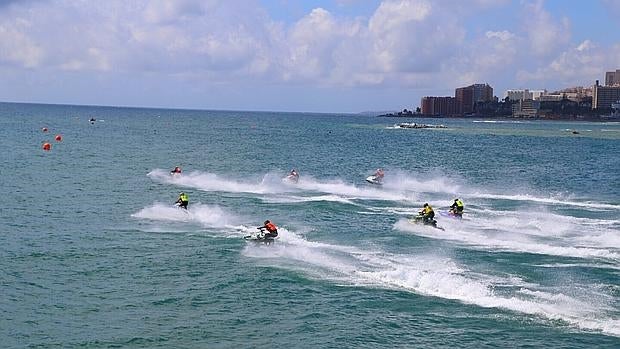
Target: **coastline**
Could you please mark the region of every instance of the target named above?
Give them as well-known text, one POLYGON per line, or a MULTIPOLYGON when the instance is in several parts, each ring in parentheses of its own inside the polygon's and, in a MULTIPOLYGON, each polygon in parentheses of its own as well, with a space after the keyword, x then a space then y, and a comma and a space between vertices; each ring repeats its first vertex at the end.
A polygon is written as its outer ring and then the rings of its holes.
POLYGON ((422 118, 448 120, 454 119, 458 120, 469 119, 492 120, 509 121, 560 121, 564 122, 568 121, 579 122, 620 122, 620 118, 602 117, 595 118, 591 117, 555 117, 551 118, 547 117, 531 117, 527 118, 519 117, 495 116, 481 115, 455 116, 421 115, 423 114, 397 115, 381 114, 374 117, 390 118, 405 119, 422 118))

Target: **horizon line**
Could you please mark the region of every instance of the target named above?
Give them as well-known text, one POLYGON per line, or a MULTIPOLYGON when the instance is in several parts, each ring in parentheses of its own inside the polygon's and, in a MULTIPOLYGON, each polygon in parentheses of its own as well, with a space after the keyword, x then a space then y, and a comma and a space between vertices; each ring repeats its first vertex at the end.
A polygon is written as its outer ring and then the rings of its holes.
POLYGON ((13 101, 0 100, 0 103, 11 104, 28 104, 39 105, 62 106, 91 107, 116 108, 135 109, 150 109, 173 110, 198 111, 238 112, 247 112, 270 113, 288 113, 311 114, 333 114, 356 115, 363 115, 367 113, 373 113, 375 112, 380 113, 386 111, 369 111, 347 112, 331 112, 309 111, 272 110, 260 110, 238 109, 208 109, 184 107, 170 107, 148 106, 115 105, 95 104, 77 104, 58 102, 59 103, 45 102, 35 102, 13 101))

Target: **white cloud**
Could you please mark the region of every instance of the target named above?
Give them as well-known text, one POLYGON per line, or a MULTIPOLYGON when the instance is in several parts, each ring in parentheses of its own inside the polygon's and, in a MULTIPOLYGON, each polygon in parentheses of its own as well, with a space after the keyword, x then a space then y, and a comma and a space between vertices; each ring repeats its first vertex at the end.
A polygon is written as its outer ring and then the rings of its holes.
POLYGON ((147 2, 144 11, 144 17, 147 23, 160 24, 183 22, 188 20, 192 17, 199 17, 205 14, 208 9, 217 6, 217 1, 179 0, 170 1, 168 0, 152 0, 147 2))
POLYGON ((554 82, 562 86, 592 85, 594 80, 603 78, 605 70, 609 67, 615 67, 620 66, 620 44, 607 49, 594 44, 587 40, 578 45, 574 45, 565 51, 561 52, 545 66, 542 66, 530 71, 526 70, 520 70, 517 74, 518 80, 524 82, 532 82, 541 81, 550 84, 554 82))
POLYGON ((28 27, 30 23, 26 23, 18 19, 18 20, 6 25, 0 25, 0 63, 3 62, 13 65, 20 66, 26 68, 36 68, 44 58, 44 52, 42 48, 37 45, 35 41, 28 36, 25 32, 24 27, 28 27))
POLYGON ((389 1, 383 1, 370 19, 369 26, 370 31, 376 34, 379 33, 392 31, 392 30, 409 22, 419 22, 427 18, 431 12, 431 4, 424 0, 391 0, 389 1))
POLYGON ((182 0, 178 1, 138 1, 127 3, 119 0, 96 3, 57 0, 48 2, 38 2, 21 7, 13 4, 11 13, 0 13, 0 24, 6 17, 17 15, 37 24, 37 28, 22 28, 12 34, 22 38, 18 42, 24 52, 36 52, 21 55, 25 65, 39 65, 71 71, 159 72, 163 74, 205 76, 211 79, 257 78, 334 85, 374 85, 389 81, 415 85, 431 79, 429 72, 437 73, 458 52, 464 38, 465 29, 456 16, 443 17, 440 6, 451 9, 461 6, 458 1, 438 4, 423 0, 386 0, 380 3, 370 18, 340 18, 319 7, 289 26, 274 22, 258 7, 246 2, 182 0))
POLYGON ((530 48, 535 55, 542 57, 552 55, 555 51, 564 47, 569 44, 570 36, 570 23, 565 17, 560 20, 555 19, 549 12, 545 10, 543 0, 538 0, 534 2, 526 4, 523 8, 523 22, 522 26, 529 40, 530 48))
POLYGON ((584 41, 576 47, 576 50, 579 51, 585 51, 594 48, 594 44, 589 40, 586 40, 584 41))
POLYGON ((487 31, 485 35, 488 39, 497 38, 503 41, 506 41, 511 39, 515 37, 515 35, 506 30, 502 30, 504 31, 487 31))
POLYGON ((292 23, 276 22, 260 6, 258 0, 238 1, 210 0, 152 0, 88 2, 62 0, 15 2, 0 9, 0 65, 39 69, 122 74, 150 74, 215 83, 233 83, 246 80, 278 84, 300 84, 326 86, 390 86, 411 87, 456 86, 469 83, 518 78, 523 82, 557 78, 563 81, 573 81, 587 77, 593 79, 600 67, 620 66, 617 47, 600 47, 593 40, 571 43, 570 22, 547 11, 542 1, 524 3, 520 26, 516 28, 485 28, 479 32, 468 32, 467 19, 475 18, 479 12, 506 3, 487 0, 470 1, 383 0, 369 17, 342 17, 323 8, 316 8, 292 23))

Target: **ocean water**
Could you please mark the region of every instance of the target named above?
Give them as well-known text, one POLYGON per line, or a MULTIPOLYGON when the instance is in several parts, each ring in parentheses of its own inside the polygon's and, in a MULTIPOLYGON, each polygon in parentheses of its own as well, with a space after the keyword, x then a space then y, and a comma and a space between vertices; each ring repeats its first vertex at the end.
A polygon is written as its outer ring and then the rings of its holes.
POLYGON ((0 103, 1 187, 5 197, 0 216, 0 339, 4 348, 433 348, 473 347, 620 348, 620 123, 404 119, 322 114, 173 110, 0 103), (278 242, 266 246, 242 240, 267 218, 279 225, 278 242), (412 224, 407 221, 426 201, 434 206, 441 230, 412 224), (442 215, 456 196, 464 200, 465 214, 462 222, 442 215), (407 121, 447 125, 446 129, 398 129, 393 124, 407 121), (380 166, 386 170, 385 185, 373 186, 363 180, 380 166), (181 190, 190 195, 188 212, 172 205, 181 190), (301 173, 299 184, 281 180, 294 167, 301 173), (184 168, 182 176, 171 177, 168 173, 175 165, 184 168), (51 152, 40 149, 43 141, 52 142, 51 152), (63 135, 63 142, 53 141, 56 134, 63 135))

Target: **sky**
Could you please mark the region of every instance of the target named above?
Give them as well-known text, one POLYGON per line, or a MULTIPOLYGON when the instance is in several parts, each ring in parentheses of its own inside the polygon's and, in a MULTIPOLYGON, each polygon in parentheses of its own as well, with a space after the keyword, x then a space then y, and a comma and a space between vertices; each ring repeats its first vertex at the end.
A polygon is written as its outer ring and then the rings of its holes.
POLYGON ((0 0, 0 101, 19 102, 231 110, 323 112, 348 113, 416 109, 422 96, 454 96, 454 88, 477 83, 489 83, 494 89, 494 94, 502 99, 506 90, 522 88, 555 90, 575 86, 591 86, 597 79, 603 81, 605 72, 620 69, 620 0, 314 0, 0 0))

